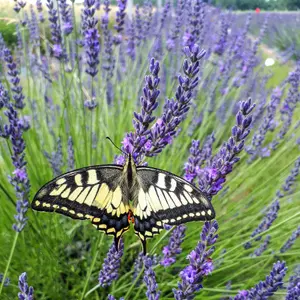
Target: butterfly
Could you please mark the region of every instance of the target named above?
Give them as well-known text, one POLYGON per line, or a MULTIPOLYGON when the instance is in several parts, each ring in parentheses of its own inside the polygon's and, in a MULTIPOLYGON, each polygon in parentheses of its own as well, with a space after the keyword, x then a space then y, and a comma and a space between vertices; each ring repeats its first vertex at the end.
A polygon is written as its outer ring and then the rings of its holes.
POLYGON ((56 212, 70 217, 74 219, 89 219, 97 229, 114 236, 116 249, 118 249, 120 239, 125 232, 129 230, 130 223, 134 224, 135 233, 141 240, 144 254, 146 254, 146 239, 158 234, 166 225, 178 225, 186 222, 199 220, 203 221, 214 219, 215 211, 208 197, 192 184, 182 178, 164 170, 143 166, 136 166, 131 155, 127 155, 125 166, 115 164, 91 166, 75 170, 61 175, 44 185, 36 194, 32 202, 32 208, 37 211, 56 212))

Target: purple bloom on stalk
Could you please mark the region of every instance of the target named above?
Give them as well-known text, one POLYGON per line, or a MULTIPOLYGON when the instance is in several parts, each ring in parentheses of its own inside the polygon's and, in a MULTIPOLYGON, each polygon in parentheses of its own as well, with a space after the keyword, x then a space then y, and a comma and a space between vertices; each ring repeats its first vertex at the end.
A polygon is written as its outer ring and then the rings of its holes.
POLYGON ((36 6, 37 10, 39 13, 39 19, 42 24, 45 20, 43 14, 43 9, 42 2, 41 0, 37 0, 36 2, 36 6))
POLYGON ((185 119, 190 108, 193 91, 197 86, 199 82, 200 61, 206 53, 196 45, 192 47, 185 47, 184 52, 187 58, 184 62, 183 65, 184 76, 179 75, 178 78, 179 83, 175 95, 176 100, 172 99, 168 100, 167 101, 163 109, 163 114, 151 128, 149 134, 149 138, 152 142, 152 148, 147 151, 144 149, 145 156, 151 157, 156 155, 162 151, 164 147, 172 142, 173 138, 177 133, 179 124, 185 119))
POLYGON ((261 256, 263 252, 267 249, 268 245, 270 242, 271 236, 269 235, 267 235, 265 239, 261 244, 260 247, 255 250, 253 254, 250 255, 253 257, 261 256))
POLYGON ((60 9, 60 13, 63 24, 62 26, 63 30, 63 32, 65 35, 69 35, 73 30, 73 23, 71 11, 70 6, 68 5, 66 0, 59 0, 58 3, 60 9))
MULTIPOLYGON (((10 279, 7 277, 6 277, 4 282, 4 286, 6 287, 10 285, 10 279)), ((3 279, 3 274, 0 273, 0 283, 2 283, 3 279)))
MULTIPOLYGON (((280 208, 280 205, 278 199, 274 200, 268 209, 265 214, 265 216, 261 222, 256 229, 252 232, 251 237, 253 237, 257 236, 255 239, 256 241, 261 240, 261 235, 258 234, 260 234, 268 229, 276 219, 277 217, 278 212, 280 208)), ((247 249, 251 247, 252 246, 251 242, 248 242, 244 244, 244 248, 247 249)))
POLYGON ((133 21, 134 20, 132 20, 129 25, 128 32, 128 37, 127 48, 126 52, 129 56, 132 59, 130 60, 135 60, 136 55, 135 44, 135 25, 133 21))
POLYGON ((269 104, 268 103, 266 114, 262 120, 260 125, 258 129, 254 134, 252 140, 252 144, 250 147, 246 148, 246 150, 251 156, 248 162, 252 162, 258 155, 263 156, 265 156, 266 151, 262 146, 266 136, 267 131, 272 131, 274 127, 274 119, 276 114, 276 110, 279 104, 280 104, 280 100, 282 95, 282 93, 281 89, 277 87, 273 90, 269 104))
POLYGON ((214 47, 214 52, 219 55, 222 56, 226 49, 227 37, 228 36, 229 22, 227 21, 228 17, 228 14, 221 14, 221 32, 218 40, 215 46, 214 47))
POLYGON ((300 265, 299 265, 295 268, 294 275, 291 276, 289 280, 289 284, 287 290, 287 294, 285 300, 295 300, 300 298, 300 265))
POLYGON ((53 44, 52 52, 55 58, 62 59, 65 57, 65 51, 63 46, 62 43, 61 29, 59 24, 58 15, 57 9, 54 8, 54 5, 53 0, 46 0, 47 2, 47 6, 49 10, 48 13, 49 13, 49 17, 51 32, 53 44))
POLYGON ((199 186, 200 190, 208 195, 215 195, 223 188, 223 184, 226 180, 226 175, 233 171, 233 165, 239 161, 239 157, 236 156, 243 150, 246 137, 250 134, 250 127, 252 120, 251 113, 255 106, 250 98, 246 101, 242 101, 240 104, 240 109, 236 116, 236 125, 232 129, 232 134, 230 138, 223 145, 217 154, 212 158, 210 163, 204 171, 199 173, 199 186))
POLYGON ((85 100, 84 102, 84 106, 88 108, 88 109, 92 111, 94 109, 98 106, 98 103, 94 100, 96 99, 93 99, 89 100, 85 100))
POLYGON ((116 247, 114 241, 110 248, 107 254, 107 256, 104 260, 101 271, 99 273, 99 282, 100 286, 105 287, 110 286, 114 280, 116 280, 119 276, 118 272, 120 267, 121 261, 121 259, 123 255, 124 247, 124 243, 122 239, 120 241, 119 247, 119 251, 116 250, 116 247))
POLYGON ((38 23, 37 19, 36 14, 33 8, 33 5, 30 5, 31 19, 29 23, 30 43, 31 42, 33 45, 38 46, 39 46, 40 42, 40 36, 38 23))
POLYGON ((73 141, 72 136, 69 136, 68 141, 68 171, 73 170, 75 167, 75 161, 74 154, 73 141))
POLYGON ((51 155, 45 151, 44 152, 45 157, 46 157, 50 164, 52 168, 54 177, 56 177, 62 174, 63 161, 62 144, 61 140, 62 139, 58 138, 56 143, 57 145, 57 151, 52 152, 52 154, 51 155))
POLYGON ((145 268, 144 275, 144 281, 147 287, 147 290, 146 295, 149 300, 158 300, 160 296, 161 291, 157 291, 158 287, 155 276, 155 272, 154 272, 152 267, 153 265, 153 260, 152 258, 148 256, 144 256, 144 264, 145 268))
POLYGON ((160 91, 158 88, 160 81, 159 73, 160 69, 159 63, 152 58, 150 62, 149 68, 150 74, 145 76, 145 85, 143 88, 143 96, 140 97, 141 107, 141 113, 134 112, 133 125, 135 129, 135 133, 127 133, 122 143, 123 145, 123 150, 127 153, 132 154, 134 159, 139 158, 138 163, 141 161, 140 156, 145 151, 150 151, 152 144, 151 140, 148 139, 149 132, 149 128, 151 124, 156 118, 152 115, 158 105, 158 101, 157 101, 160 91))
POLYGON ((185 232, 186 228, 184 225, 180 225, 175 228, 171 234, 168 245, 163 248, 163 254, 164 256, 160 263, 162 266, 167 267, 173 264, 176 260, 176 255, 180 254, 183 251, 180 247, 181 243, 182 243, 185 236, 185 232))
POLYGON ((286 252, 286 251, 292 247, 296 240, 300 235, 300 226, 298 226, 298 228, 293 232, 291 236, 281 248, 280 251, 282 253, 286 252))
POLYGON ((19 280, 18 285, 21 292, 18 293, 18 299, 21 300, 33 300, 34 298, 34 293, 33 295, 34 290, 32 286, 28 286, 27 280, 27 276, 26 271, 19 276, 19 280))
POLYGON ((17 66, 12 57, 11 52, 8 48, 5 48, 3 52, 4 54, 4 59, 6 63, 7 67, 7 72, 10 77, 10 83, 13 85, 11 89, 13 93, 13 98, 15 102, 14 104, 16 108, 23 109, 25 105, 24 101, 25 97, 23 94, 23 89, 20 83, 19 70, 18 72, 17 66))
POLYGON ((259 282, 255 287, 248 291, 243 291, 243 295, 239 294, 234 297, 234 300, 255 299, 265 300, 267 299, 275 293, 278 289, 282 288, 283 284, 283 279, 286 273, 287 268, 285 266, 285 262, 281 262, 279 261, 273 265, 273 268, 270 274, 271 275, 266 276, 266 280, 264 281, 259 282), (246 296, 246 298, 242 297, 246 296))
POLYGON ((122 40, 122 36, 121 33, 122 33, 124 29, 125 19, 126 13, 125 13, 127 2, 127 0, 117 0, 118 8, 117 12, 116 13, 116 23, 114 26, 114 27, 117 32, 117 36, 114 37, 114 43, 116 44, 120 44, 122 40))
MULTIPOLYGON (((87 58, 87 63, 88 67, 87 67, 86 71, 92 78, 96 76, 98 72, 99 59, 100 47, 100 35, 97 28, 98 19, 94 16, 95 12, 95 0, 85 0, 84 3, 83 18, 82 22, 84 38, 84 42, 85 50, 87 58)), ((93 96, 93 90, 92 93, 93 96)))
MULTIPOLYGON (((300 164, 300 155, 296 160, 294 166, 290 172, 290 173, 286 179, 284 184, 282 186, 283 192, 286 194, 290 193, 291 191, 292 186, 294 185, 299 174, 300 164)), ((281 198, 283 195, 279 192, 278 191, 277 196, 281 198)))
POLYGON ((191 299, 195 297, 194 293, 202 288, 202 282, 204 277, 210 274, 213 270, 213 263, 210 257, 214 251, 214 245, 218 237, 216 233, 218 229, 218 224, 216 220, 211 222, 205 222, 203 226, 201 235, 201 239, 196 247, 188 256, 190 263, 187 267, 180 272, 181 281, 178 285, 178 289, 173 289, 174 297, 176 300, 191 299), (212 246, 211 249, 207 247, 212 246))
POLYGON ((184 0, 179 0, 179 3, 178 1, 175 14, 175 18, 174 27, 171 31, 171 33, 166 42, 166 46, 168 51, 170 51, 174 49, 176 45, 176 41, 178 38, 180 33, 184 18, 183 17, 183 13, 184 15, 186 1, 184 0))

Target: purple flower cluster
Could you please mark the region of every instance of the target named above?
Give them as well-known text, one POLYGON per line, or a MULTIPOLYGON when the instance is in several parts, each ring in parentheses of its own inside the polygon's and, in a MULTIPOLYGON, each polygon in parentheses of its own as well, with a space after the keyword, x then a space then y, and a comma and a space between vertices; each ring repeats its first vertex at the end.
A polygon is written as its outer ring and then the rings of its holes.
POLYGON ((237 295, 234 298, 234 300, 257 299, 264 300, 266 300, 275 293, 278 289, 282 288, 283 284, 283 279, 286 273, 287 268, 285 266, 285 262, 281 262, 279 261, 273 265, 273 268, 270 274, 266 277, 265 281, 262 281, 255 286, 255 287, 248 291, 242 291, 237 295))
POLYGON ((275 119, 276 110, 279 104, 280 104, 280 100, 282 96, 282 90, 278 87, 273 90, 270 101, 266 109, 266 114, 262 120, 260 125, 258 129, 254 134, 252 140, 252 145, 245 150, 252 156, 249 158, 249 162, 251 162, 258 156, 262 156, 262 157, 270 155, 270 150, 267 148, 263 148, 263 143, 266 137, 266 132, 274 130, 275 122, 274 117, 275 119))
POLYGON ((43 15, 43 8, 42 1, 40 0, 36 0, 36 7, 39 14, 39 19, 42 24, 45 20, 44 16, 43 15))
MULTIPOLYGON (((2 284, 6 287, 10 285, 10 280, 7 276, 4 281, 4 284, 2 284)), ((0 283, 2 283, 3 279, 3 275, 4 274, 0 273, 0 283)))
MULTIPOLYGON (((261 236, 260 234, 265 231, 270 227, 277 217, 278 212, 280 208, 280 205, 278 199, 274 200, 268 209, 265 214, 265 216, 261 222, 256 229, 252 232, 251 237, 256 237, 255 241, 261 240, 261 236)), ((247 249, 251 247, 251 244, 252 243, 248 242, 244 244, 245 249, 247 249)))
POLYGON ((114 26, 115 30, 117 31, 117 35, 114 38, 114 43, 116 44, 120 44, 122 41, 122 33, 124 29, 125 19, 126 14, 125 9, 126 11, 127 0, 117 0, 118 8, 117 12, 116 13, 116 23, 114 26))
MULTIPOLYGON (((97 28, 98 21, 96 17, 94 16, 95 12, 95 0, 84 0, 84 5, 82 25, 83 29, 84 39, 84 43, 87 60, 87 64, 86 73, 90 75, 93 79, 97 75, 98 71, 99 60, 100 46, 100 41, 99 43, 100 36, 99 32, 97 28)), ((92 93, 93 96, 93 90, 92 93)))
POLYGON ((149 300, 158 300, 160 296, 160 291, 157 290, 158 288, 157 282, 156 281, 155 274, 152 267, 153 267, 153 259, 149 256, 144 256, 144 265, 145 269, 144 274, 144 281, 147 287, 147 290, 146 295, 148 299, 149 300))
POLYGON ((16 108, 23 109, 25 105, 24 101, 25 97, 23 94, 23 89, 20 83, 19 70, 18 72, 17 66, 13 59, 11 52, 7 47, 3 51, 4 57, 7 67, 7 72, 10 78, 10 82, 12 85, 11 89, 13 93, 13 98, 15 102, 14 104, 16 108))
POLYGON ((267 248, 270 242, 271 236, 269 235, 267 235, 265 239, 261 244, 259 247, 259 248, 256 249, 253 254, 250 255, 254 257, 260 256, 262 255, 262 254, 267 248))
POLYGON ((49 13, 49 17, 51 32, 53 44, 53 46, 51 50, 53 55, 57 58, 61 60, 65 58, 65 50, 62 42, 61 29, 59 23, 58 13, 57 9, 54 8, 54 4, 53 0, 46 0, 47 2, 47 6, 49 10, 48 13, 49 13))
POLYGON ((190 107, 194 89, 198 86, 199 81, 200 61, 206 53, 196 45, 192 47, 185 47, 184 52, 187 58, 184 61, 183 66, 184 76, 179 75, 178 78, 179 83, 175 95, 176 100, 173 99, 167 100, 164 106, 162 115, 151 128, 148 139, 151 141, 151 145, 148 144, 144 149, 144 155, 150 157, 155 156, 163 150, 167 145, 172 143, 174 137, 178 132, 178 126, 186 117, 190 107))
POLYGON ((75 166, 74 150, 73 145, 73 140, 71 136, 69 136, 68 141, 68 171, 73 170, 74 170, 75 166))
POLYGON ((37 17, 35 12, 33 8, 33 5, 30 5, 31 21, 30 19, 29 26, 29 31, 30 39, 31 43, 35 46, 39 46, 40 44, 40 38, 39 27, 37 17))
POLYGON ((283 124, 278 134, 277 135, 276 139, 274 139, 270 145, 270 147, 274 150, 276 149, 279 143, 280 142, 278 141, 283 139, 287 133, 292 123, 292 119, 293 117, 294 111, 299 100, 299 94, 298 90, 300 82, 300 62, 298 62, 297 67, 295 71, 290 73, 287 81, 290 85, 287 96, 286 97, 283 102, 281 109, 280 108, 281 118, 283 124))
POLYGON ((119 249, 117 252, 116 248, 115 243, 112 244, 103 263, 101 271, 99 272, 99 276, 98 278, 100 286, 105 287, 110 286, 114 280, 116 280, 119 276, 119 274, 118 274, 124 249, 124 243, 122 239, 120 241, 119 249))
POLYGON ((19 276, 19 280, 18 285, 21 292, 18 293, 18 299, 21 300, 33 300, 34 298, 34 290, 32 286, 28 286, 27 280, 27 276, 26 271, 19 276))
POLYGON ((186 164, 185 165, 185 171, 184 178, 190 182, 193 182, 195 178, 199 175, 201 176, 203 171, 202 171, 201 167, 205 162, 208 164, 211 158, 212 154, 212 146, 214 141, 215 141, 214 135, 213 133, 207 137, 203 145, 202 149, 200 149, 200 141, 196 140, 192 140, 192 145, 190 148, 190 155, 186 164))
POLYGON ((62 26, 63 32, 66 36, 72 33, 73 29, 73 24, 71 11, 70 7, 67 3, 67 0, 60 0, 58 1, 62 23, 63 23, 62 26))
POLYGON ((181 29, 183 21, 183 13, 184 15, 186 1, 184 0, 179 0, 177 4, 175 16, 174 28, 172 29, 171 33, 166 42, 166 46, 168 51, 169 51, 173 50, 176 46, 176 40, 178 39, 181 29))
POLYGON ((228 21, 228 15, 226 14, 222 14, 221 17, 221 32, 218 40, 214 48, 214 53, 215 53, 221 56, 225 52, 227 39, 229 26, 230 24, 228 21))
POLYGON ((44 152, 45 157, 46 157, 50 164, 52 168, 53 172, 53 176, 56 177, 62 174, 62 170, 63 164, 64 166, 63 160, 62 143, 60 138, 58 138, 56 143, 57 147, 57 151, 52 152, 51 155, 45 151, 44 152))
POLYGON ((185 232, 186 228, 184 225, 180 225, 175 228, 171 234, 168 245, 163 248, 163 254, 164 256, 161 261, 160 264, 164 266, 165 267, 167 267, 175 263, 176 259, 176 255, 180 254, 183 251, 180 247, 182 243, 185 236, 185 232))
POLYGON ((300 226, 298 226, 298 228, 293 232, 291 236, 281 248, 280 251, 282 253, 286 252, 286 251, 292 247, 298 237, 300 237, 300 226))
POLYGON ((144 153, 151 148, 152 144, 151 139, 149 139, 150 125, 156 118, 152 115, 158 104, 157 100, 160 93, 158 86, 160 81, 159 74, 160 68, 159 63, 152 58, 150 61, 149 72, 150 70, 150 75, 145 75, 145 85, 143 89, 143 96, 140 97, 141 109, 141 113, 134 112, 133 125, 135 129, 135 133, 127 133, 123 141, 123 150, 127 153, 132 154, 133 158, 137 163, 141 162, 142 158, 142 153, 144 153))
POLYGON ((228 141, 224 143, 219 152, 211 160, 211 162, 206 168, 202 169, 199 175, 199 184, 200 190, 209 195, 215 195, 223 188, 223 184, 226 180, 226 175, 233 171, 233 165, 239 161, 239 157, 236 156, 243 150, 246 137, 250 134, 250 127, 252 119, 250 114, 255 107, 250 98, 246 101, 242 101, 240 104, 240 109, 236 116, 236 120, 237 124, 232 128, 232 134, 228 141))
POLYGON ((299 174, 300 166, 300 155, 296 160, 294 166, 290 172, 290 173, 286 179, 285 182, 282 187, 283 192, 277 192, 277 196, 281 198, 284 194, 287 194, 292 192, 291 189, 295 183, 297 178, 299 174))
POLYGON ((218 237, 216 233, 218 229, 218 224, 215 220, 211 222, 205 222, 202 231, 201 235, 201 239, 195 249, 188 256, 190 263, 187 267, 180 272, 181 281, 178 285, 178 289, 173 289, 174 297, 176 300, 191 299, 195 298, 194 293, 202 288, 202 282, 204 277, 208 275, 212 272, 214 267, 212 261, 210 257, 214 251, 214 245, 218 237))
POLYGON ((299 265, 295 268, 294 275, 291 276, 289 280, 289 284, 287 288, 287 294, 285 299, 288 300, 296 300, 300 298, 300 265, 299 265))

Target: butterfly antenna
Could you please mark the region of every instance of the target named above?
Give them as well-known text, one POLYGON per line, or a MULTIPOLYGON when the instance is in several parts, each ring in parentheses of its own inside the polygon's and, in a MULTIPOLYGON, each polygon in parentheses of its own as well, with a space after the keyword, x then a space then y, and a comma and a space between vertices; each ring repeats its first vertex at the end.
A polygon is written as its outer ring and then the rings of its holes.
POLYGON ((106 139, 107 139, 119 150, 124 154, 126 155, 128 154, 123 151, 122 150, 122 149, 117 146, 111 139, 111 138, 107 136, 106 139))

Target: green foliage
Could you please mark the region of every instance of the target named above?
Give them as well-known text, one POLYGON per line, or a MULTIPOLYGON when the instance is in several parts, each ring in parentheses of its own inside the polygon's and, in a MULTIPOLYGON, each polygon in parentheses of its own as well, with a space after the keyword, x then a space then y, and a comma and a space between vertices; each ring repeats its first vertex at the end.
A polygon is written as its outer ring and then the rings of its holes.
POLYGON ((15 43, 16 45, 17 38, 15 33, 16 31, 16 27, 15 23, 12 22, 4 19, 0 19, 0 32, 2 35, 4 40, 8 46, 13 46, 15 43))

